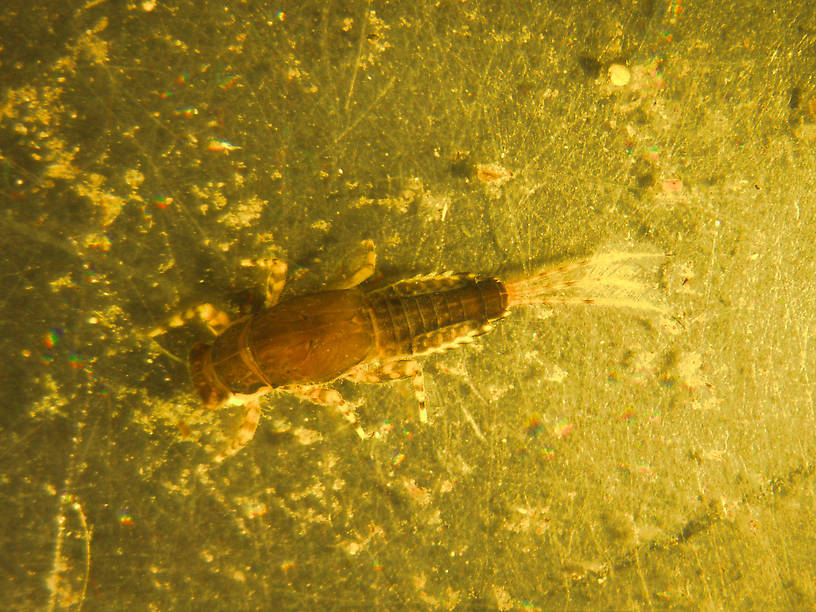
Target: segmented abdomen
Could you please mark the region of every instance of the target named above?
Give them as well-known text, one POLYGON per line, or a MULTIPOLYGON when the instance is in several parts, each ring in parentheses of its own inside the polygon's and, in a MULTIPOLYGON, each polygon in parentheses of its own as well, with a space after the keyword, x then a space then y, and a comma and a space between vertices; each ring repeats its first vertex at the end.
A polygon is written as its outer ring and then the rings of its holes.
POLYGON ((503 282, 490 278, 480 279, 466 275, 414 279, 401 281, 384 289, 366 294, 365 298, 371 313, 375 339, 380 357, 422 354, 454 347, 459 344, 472 341, 473 337, 489 330, 492 322, 506 315, 508 306, 507 294, 503 282))

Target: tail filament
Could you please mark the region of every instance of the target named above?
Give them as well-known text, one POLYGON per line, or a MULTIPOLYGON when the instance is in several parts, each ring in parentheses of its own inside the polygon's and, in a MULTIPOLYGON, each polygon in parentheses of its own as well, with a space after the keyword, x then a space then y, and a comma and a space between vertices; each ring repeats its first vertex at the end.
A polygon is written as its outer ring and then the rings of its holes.
POLYGON ((565 263, 543 269, 526 278, 505 282, 509 307, 540 304, 553 305, 588 305, 665 313, 667 309, 658 303, 654 284, 647 283, 644 279, 647 273, 655 268, 655 262, 664 258, 665 254, 650 252, 630 252, 613 251, 584 259, 565 263))

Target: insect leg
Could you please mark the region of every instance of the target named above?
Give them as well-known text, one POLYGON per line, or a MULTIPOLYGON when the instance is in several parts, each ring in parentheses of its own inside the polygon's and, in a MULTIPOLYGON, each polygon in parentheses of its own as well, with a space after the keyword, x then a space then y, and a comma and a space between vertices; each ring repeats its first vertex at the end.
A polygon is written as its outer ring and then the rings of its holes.
POLYGON ((368 279, 374 272, 376 261, 376 254, 374 244, 372 240, 365 240, 360 244, 366 251, 364 256, 364 260, 359 269, 349 275, 345 275, 330 285, 335 289, 348 289, 356 286, 368 279))
POLYGON ((218 335, 222 331, 228 327, 231 321, 229 315, 222 310, 209 303, 205 303, 190 308, 174 315, 164 324, 159 326, 148 332, 148 337, 154 338, 165 333, 170 329, 181 327, 189 321, 193 319, 198 319, 207 326, 214 335, 218 335))
POLYGON ((258 267, 268 271, 265 289, 266 289, 265 304, 267 308, 274 306, 278 302, 286 282, 287 264, 282 260, 275 258, 261 258, 257 259, 245 259, 241 261, 241 267, 258 267))
POLYGON ((376 368, 353 368, 343 376, 350 381, 360 383, 380 383, 405 378, 411 378, 415 396, 419 406, 419 419, 421 423, 428 423, 428 416, 425 403, 426 399, 423 374, 419 362, 412 359, 397 359, 392 361, 388 361, 376 368))
POLYGON ((242 420, 236 432, 232 438, 228 440, 224 447, 213 459, 217 462, 221 462, 235 454, 250 442, 254 437, 261 415, 260 397, 269 391, 267 387, 254 394, 248 395, 235 394, 226 402, 236 404, 245 408, 245 412, 242 420))
POLYGON ((317 387, 301 387, 292 385, 284 388, 295 396, 313 403, 333 408, 337 410, 343 417, 346 421, 354 427, 355 431, 362 440, 366 440, 369 436, 358 422, 356 411, 356 405, 346 401, 336 389, 317 387))
MULTIPOLYGON (((207 326, 214 335, 218 335, 231 324, 230 316, 222 310, 209 303, 205 303, 187 309, 174 315, 165 323, 148 332, 148 337, 154 338, 163 334, 171 329, 180 327, 193 319, 198 319, 207 326)), ((239 263, 243 267, 257 267, 267 271, 267 278, 265 288, 265 307, 271 307, 277 303, 286 283, 287 264, 282 260, 274 258, 259 258, 257 259, 244 259, 239 263)))

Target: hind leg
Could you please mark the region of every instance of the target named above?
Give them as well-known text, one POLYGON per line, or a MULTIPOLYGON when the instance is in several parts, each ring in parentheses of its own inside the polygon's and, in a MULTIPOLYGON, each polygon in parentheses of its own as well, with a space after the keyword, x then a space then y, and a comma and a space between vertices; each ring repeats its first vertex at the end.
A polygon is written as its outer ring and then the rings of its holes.
POLYGON ((349 424, 353 426, 356 433, 363 440, 367 439, 369 436, 359 423, 356 413, 356 405, 345 400, 339 392, 334 389, 321 387, 304 387, 293 385, 281 388, 304 400, 317 404, 333 408, 338 411, 349 424))
POLYGON ((412 359, 397 359, 383 363, 381 366, 373 368, 354 367, 342 377, 353 382, 362 383, 381 383, 406 378, 411 378, 413 388, 419 411, 419 419, 421 423, 428 423, 428 416, 425 403, 426 399, 423 374, 419 363, 412 359))

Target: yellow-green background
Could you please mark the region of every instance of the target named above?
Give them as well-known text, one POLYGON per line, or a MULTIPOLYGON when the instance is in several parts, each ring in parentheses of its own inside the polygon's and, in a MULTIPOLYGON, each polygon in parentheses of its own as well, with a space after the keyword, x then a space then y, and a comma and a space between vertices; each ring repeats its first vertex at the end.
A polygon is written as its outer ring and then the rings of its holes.
POLYGON ((816 15, 811 2, 504 2, 444 0, 437 2, 10 2, 0 16, 0 604, 5 609, 665 609, 811 609, 816 603, 814 352, 816 137, 816 15), (208 452, 231 416, 204 414, 192 395, 183 359, 190 343, 207 335, 195 326, 151 341, 145 335, 174 309, 204 300, 217 300, 257 283, 242 258, 277 255, 290 263, 290 293, 316 289, 349 261, 366 237, 376 242, 382 279, 446 270, 493 273, 606 250, 648 248, 670 254, 657 279, 676 323, 664 325, 630 312, 570 308, 518 311, 475 347, 432 357, 425 364, 431 425, 420 427, 410 385, 340 387, 378 437, 362 442, 336 414, 281 394, 268 397, 257 436, 241 454, 218 466, 208 452), (480 182, 477 167, 492 164, 514 173, 502 186, 480 182), (611 64, 627 65, 632 79, 620 88, 609 82, 611 64))

